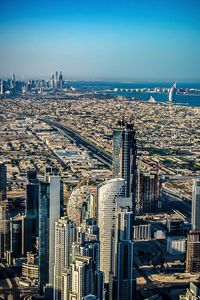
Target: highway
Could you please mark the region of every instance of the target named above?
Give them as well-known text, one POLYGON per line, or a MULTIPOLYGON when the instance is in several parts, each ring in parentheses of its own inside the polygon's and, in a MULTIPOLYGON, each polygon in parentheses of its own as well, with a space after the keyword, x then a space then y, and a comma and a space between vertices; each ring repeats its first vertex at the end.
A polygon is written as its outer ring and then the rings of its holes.
POLYGON ((61 165, 61 166, 65 167, 67 166, 59 156, 55 154, 53 150, 44 142, 36 132, 29 127, 29 129, 33 135, 34 135, 36 139, 42 143, 47 149, 48 147, 48 149, 51 153, 58 161, 61 165))
POLYGON ((47 119, 42 119, 42 121, 58 129, 63 130, 61 131, 71 139, 84 147, 95 157, 105 165, 110 168, 111 168, 112 164, 112 155, 108 153, 103 149, 99 147, 85 138, 81 136, 81 135, 70 128, 65 126, 62 124, 58 122, 46 120, 47 119))
POLYGON ((164 190, 162 192, 163 206, 163 210, 166 211, 173 211, 177 213, 186 220, 186 221, 191 222, 191 203, 185 200, 183 200, 177 196, 175 196, 171 194, 164 190))

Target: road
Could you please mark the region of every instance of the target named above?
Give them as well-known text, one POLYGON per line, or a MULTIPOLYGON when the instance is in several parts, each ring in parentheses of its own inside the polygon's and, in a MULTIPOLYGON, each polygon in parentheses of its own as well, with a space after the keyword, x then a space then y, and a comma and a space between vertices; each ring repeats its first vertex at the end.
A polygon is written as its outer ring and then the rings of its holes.
POLYGON ((56 155, 52 149, 44 142, 36 132, 29 127, 29 129, 33 135, 34 135, 36 139, 42 143, 51 153, 58 161, 61 165, 61 166, 66 167, 67 167, 67 163, 66 165, 61 158, 57 155, 56 155))
POLYGON ((162 192, 163 206, 163 210, 168 211, 174 211, 181 214, 179 215, 189 222, 191 222, 191 203, 185 200, 183 200, 177 196, 174 196, 170 194, 165 191, 162 192))
POLYGON ((52 126, 63 131, 63 133, 73 140, 77 142, 76 143, 83 146, 95 157, 105 165, 110 168, 111 168, 112 164, 112 156, 103 149, 99 147, 85 138, 80 135, 80 134, 58 122, 41 119, 43 121, 51 126, 52 126))

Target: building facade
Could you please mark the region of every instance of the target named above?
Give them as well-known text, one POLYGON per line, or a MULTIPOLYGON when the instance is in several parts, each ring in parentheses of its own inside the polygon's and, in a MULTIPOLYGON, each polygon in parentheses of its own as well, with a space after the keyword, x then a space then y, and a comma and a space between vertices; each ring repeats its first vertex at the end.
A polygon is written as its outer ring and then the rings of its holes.
POLYGON ((111 237, 115 222, 115 214, 116 202, 118 198, 124 197, 125 191, 125 179, 112 179, 106 182, 105 182, 98 186, 97 191, 97 221, 99 228, 100 250, 100 270, 104 272, 105 276, 105 282, 108 283, 109 281, 109 274, 111 267, 111 237))
POLYGON ((52 175, 48 177, 48 182, 40 182, 39 189, 39 275, 39 282, 40 290, 42 290, 46 283, 53 285, 54 277, 55 248, 55 222, 60 219, 60 208, 61 196, 60 181, 60 177, 52 175))
POLYGON ((141 213, 153 213, 157 212, 160 206, 160 181, 158 172, 156 170, 148 169, 144 169, 141 165, 138 169, 137 194, 137 210, 141 213))
POLYGON ((62 298, 62 274, 66 269, 70 267, 70 265, 72 262, 72 244, 75 240, 76 236, 76 227, 74 222, 65 217, 60 218, 55 224, 55 255, 54 276, 54 299, 57 300, 61 300, 62 298))
POLYGON ((125 181, 125 197, 132 197, 132 209, 135 209, 136 192, 137 172, 136 160, 137 156, 137 149, 136 144, 135 131, 133 125, 123 121, 118 121, 118 125, 113 131, 113 164, 112 168, 113 172, 113 178, 123 178, 125 181))
POLYGON ((190 273, 199 273, 200 271, 200 231, 190 231, 187 238, 187 246, 186 265, 186 271, 190 273))
POLYGON ((134 244, 133 244, 131 227, 133 214, 132 210, 130 208, 126 207, 117 206, 116 212, 115 225, 112 244, 112 256, 110 277, 109 288, 109 299, 118 300, 135 299, 135 288, 134 265, 134 244))
POLYGON ((39 235, 39 180, 37 179, 37 175, 36 171, 28 171, 27 174, 26 195, 26 211, 25 209, 26 214, 27 222, 29 222, 31 229, 31 237, 32 251, 36 250, 35 249, 34 245, 36 245, 36 241, 39 235))
POLYGON ((192 219, 191 221, 192 225, 192 229, 195 230, 200 230, 200 181, 196 180, 194 180, 193 183, 192 200, 192 219))
POLYGON ((7 198, 7 168, 5 163, 0 163, 0 201, 2 200, 6 200, 7 198))
POLYGON ((64 300, 68 300, 72 299, 77 300, 82 300, 84 296, 91 295, 91 291, 93 290, 93 283, 94 271, 92 267, 91 258, 86 256, 82 256, 78 255, 80 256, 76 256, 74 261, 71 265, 70 268, 69 273, 63 274, 64 278, 64 287, 65 291, 64 296, 64 300))

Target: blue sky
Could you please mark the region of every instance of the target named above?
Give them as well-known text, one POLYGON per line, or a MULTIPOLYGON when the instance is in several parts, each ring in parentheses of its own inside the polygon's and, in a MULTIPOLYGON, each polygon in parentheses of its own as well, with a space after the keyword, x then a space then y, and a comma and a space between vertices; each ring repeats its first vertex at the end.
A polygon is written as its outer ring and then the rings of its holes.
POLYGON ((0 76, 8 76, 14 72, 19 78, 42 78, 47 78, 51 72, 63 70, 65 79, 80 80, 108 80, 131 81, 200 81, 200 0, 121 0, 70 0, 36 0, 32 1, 26 0, 1 0, 0 5, 0 76))

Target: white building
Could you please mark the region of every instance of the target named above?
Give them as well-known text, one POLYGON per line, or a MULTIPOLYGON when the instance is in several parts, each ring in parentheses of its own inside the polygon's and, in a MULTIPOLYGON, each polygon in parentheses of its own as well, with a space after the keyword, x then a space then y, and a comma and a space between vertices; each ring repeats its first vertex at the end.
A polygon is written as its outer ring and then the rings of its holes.
POLYGON ((173 255, 184 254, 186 250, 186 238, 183 236, 169 236, 171 237, 167 237, 167 249, 168 253, 173 255))
POLYGON ((71 254, 72 244, 75 240, 76 236, 76 227, 74 222, 68 219, 68 217, 62 217, 59 221, 55 223, 55 255, 54 276, 54 299, 57 300, 61 300, 62 294, 63 293, 62 288, 62 273, 66 270, 64 269, 69 268, 71 262, 71 254))
POLYGON ((83 297, 88 295, 89 293, 90 295, 91 277, 91 260, 89 257, 83 256, 76 256, 75 262, 71 264, 71 290, 69 293, 69 299, 70 299, 82 300, 83 297), (74 295, 75 296, 77 297, 75 299, 74 295))
POLYGON ((176 83, 174 83, 174 84, 171 88, 169 92, 169 103, 173 103, 174 101, 174 100, 176 93, 176 83))
POLYGON ((55 251, 55 223, 60 217, 60 211, 61 191, 61 186, 60 177, 58 176, 49 176, 50 190, 50 195, 49 216, 49 284, 53 284, 54 275, 54 271, 55 251))
POLYGON ((125 180, 117 178, 116 179, 112 179, 99 185, 97 189, 97 220, 99 228, 100 250, 100 270, 104 272, 105 276, 105 283, 109 283, 109 274, 111 267, 111 234, 114 227, 115 220, 115 216, 116 200, 119 198, 123 198, 124 196, 125 180))
POLYGON ((150 240, 151 238, 151 224, 138 224, 140 225, 135 225, 134 228, 134 240, 150 240))

